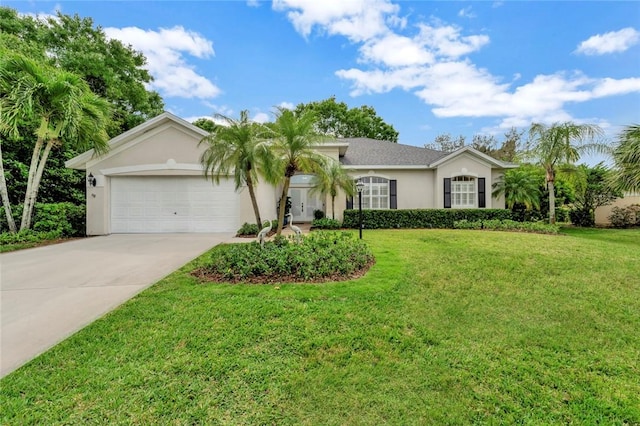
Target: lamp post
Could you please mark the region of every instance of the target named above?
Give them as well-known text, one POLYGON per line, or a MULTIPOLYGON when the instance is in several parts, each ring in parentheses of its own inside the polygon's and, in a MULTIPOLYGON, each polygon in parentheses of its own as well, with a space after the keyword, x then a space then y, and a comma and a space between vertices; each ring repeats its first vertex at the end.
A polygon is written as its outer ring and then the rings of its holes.
POLYGON ((358 193, 359 205, 359 238, 362 239, 363 218, 362 215, 362 192, 365 186, 361 179, 358 179, 356 184, 356 188, 358 193))

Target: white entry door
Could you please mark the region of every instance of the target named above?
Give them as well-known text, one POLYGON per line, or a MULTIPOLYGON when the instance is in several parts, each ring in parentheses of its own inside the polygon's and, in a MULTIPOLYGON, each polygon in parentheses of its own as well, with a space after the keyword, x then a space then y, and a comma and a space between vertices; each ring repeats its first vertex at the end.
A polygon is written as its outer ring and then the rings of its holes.
POLYGON ((322 200, 316 195, 312 195, 309 188, 289 188, 289 194, 292 202, 291 211, 294 223, 297 222, 311 222, 314 218, 314 211, 323 209, 322 200))
POLYGON ((237 230, 239 209, 238 196, 231 180, 223 179, 218 186, 198 176, 129 176, 111 178, 111 233, 165 233, 232 232, 237 230))

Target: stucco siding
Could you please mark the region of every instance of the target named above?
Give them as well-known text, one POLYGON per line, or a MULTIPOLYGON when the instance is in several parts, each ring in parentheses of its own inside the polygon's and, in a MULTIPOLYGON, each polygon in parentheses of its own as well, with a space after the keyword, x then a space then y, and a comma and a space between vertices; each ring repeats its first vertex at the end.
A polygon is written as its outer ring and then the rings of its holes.
POLYGON ((619 198, 614 201, 611 205, 599 207, 595 210, 595 221, 596 225, 606 226, 611 224, 608 218, 611 214, 613 207, 617 207, 621 208, 629 206, 633 204, 640 204, 640 192, 632 195, 628 195, 623 198, 619 198))
POLYGON ((494 175, 492 171, 491 165, 482 160, 464 152, 462 155, 455 157, 448 161, 438 166, 435 176, 435 180, 434 184, 435 188, 434 192, 435 196, 434 205, 435 208, 444 208, 444 179, 459 176, 472 176, 476 178, 485 178, 488 194, 486 198, 486 208, 493 208, 493 201, 490 195, 490 188, 494 175))

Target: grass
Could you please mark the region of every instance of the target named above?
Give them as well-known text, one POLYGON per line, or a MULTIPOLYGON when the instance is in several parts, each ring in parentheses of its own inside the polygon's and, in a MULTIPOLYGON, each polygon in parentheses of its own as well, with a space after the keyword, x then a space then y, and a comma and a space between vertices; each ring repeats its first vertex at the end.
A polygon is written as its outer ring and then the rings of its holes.
POLYGON ((433 230, 368 231, 364 234, 378 260, 363 279, 338 283, 263 285, 198 284, 188 273, 199 264, 195 261, 0 381, 0 424, 15 424, 324 424, 640 424, 640 230, 568 230, 563 236, 475 231, 433 230))

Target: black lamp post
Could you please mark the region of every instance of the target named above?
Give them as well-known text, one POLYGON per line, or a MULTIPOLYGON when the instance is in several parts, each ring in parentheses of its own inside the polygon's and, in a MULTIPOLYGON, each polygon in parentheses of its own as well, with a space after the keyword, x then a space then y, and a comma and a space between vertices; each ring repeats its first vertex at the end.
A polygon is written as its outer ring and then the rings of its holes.
POLYGON ((362 192, 365 186, 361 179, 358 179, 356 184, 356 188, 358 193, 359 203, 359 238, 362 239, 363 218, 362 215, 362 192))

